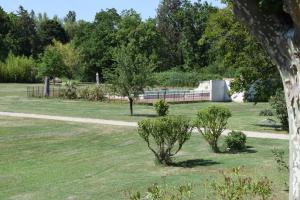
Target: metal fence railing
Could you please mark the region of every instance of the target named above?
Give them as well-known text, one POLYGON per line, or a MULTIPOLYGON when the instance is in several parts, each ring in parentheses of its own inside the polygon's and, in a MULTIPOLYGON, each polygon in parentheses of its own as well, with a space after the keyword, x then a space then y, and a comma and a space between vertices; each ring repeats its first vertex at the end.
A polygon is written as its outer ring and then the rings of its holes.
MULTIPOLYGON (((187 102, 210 101, 211 97, 211 95, 209 91, 205 91, 183 90, 169 90, 171 91, 166 90, 164 91, 147 91, 142 95, 135 99, 135 102, 140 103, 153 103, 158 100, 161 99, 165 100, 167 102, 175 102, 173 103, 187 102)), ((44 96, 44 87, 42 86, 30 86, 32 87, 27 87, 27 96, 30 97, 38 97, 40 98, 44 96)), ((52 98, 58 98, 62 96, 64 91, 63 87, 59 85, 51 85, 50 90, 49 97, 52 98)), ((106 93, 105 96, 106 100, 114 102, 119 101, 128 101, 128 97, 121 96, 116 93, 106 93)))

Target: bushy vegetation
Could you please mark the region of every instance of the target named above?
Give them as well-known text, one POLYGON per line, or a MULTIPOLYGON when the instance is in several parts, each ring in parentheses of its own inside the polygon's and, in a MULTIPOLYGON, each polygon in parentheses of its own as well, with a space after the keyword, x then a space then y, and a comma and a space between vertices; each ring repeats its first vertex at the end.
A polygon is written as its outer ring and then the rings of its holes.
POLYGON ((160 116, 166 116, 168 114, 169 110, 169 104, 165 101, 161 99, 160 99, 154 103, 154 107, 159 117, 160 116))
POLYGON ((152 119, 144 120, 138 123, 139 128, 138 129, 138 133, 145 141, 150 150, 154 153, 156 160, 159 164, 168 165, 172 164, 172 157, 178 153, 182 148, 185 142, 190 139, 192 129, 190 121, 183 117, 175 116, 162 117, 164 118, 152 119))
POLYGON ((200 80, 208 80, 221 79, 223 78, 219 75, 215 74, 210 74, 195 72, 191 72, 173 71, 165 71, 167 72, 155 73, 154 77, 156 82, 156 85, 166 87, 193 87, 198 86, 200 80))
POLYGON ((231 200, 238 200, 257 199, 266 200, 271 199, 272 193, 272 182, 266 177, 261 178, 257 180, 253 179, 253 177, 246 176, 240 174, 241 168, 234 168, 231 174, 223 173, 223 182, 215 181, 212 185, 214 195, 214 199, 231 200))
POLYGON ((285 97, 283 91, 279 90, 278 90, 274 96, 272 96, 270 100, 270 104, 275 111, 277 117, 281 123, 282 127, 282 129, 287 130, 289 129, 288 114, 287 110, 285 97))
POLYGON ((62 94, 63 98, 72 99, 77 99, 77 86, 76 82, 72 81, 73 80, 69 80, 63 83, 63 85, 62 94))
POLYGON ((11 52, 3 63, 0 62, 0 82, 12 82, 23 83, 27 82, 32 83, 37 81, 37 65, 35 61, 32 57, 20 56, 15 56, 11 52))
POLYGON ((274 115, 272 110, 268 109, 263 109, 265 110, 261 110, 259 114, 259 116, 273 116, 274 115))
POLYGON ((209 144, 210 145, 212 150, 217 153, 220 152, 218 145, 218 140, 222 133, 226 128, 228 119, 231 117, 231 113, 229 109, 221 106, 210 106, 210 107, 203 109, 198 112, 196 122, 195 120, 195 125, 198 129, 198 130, 209 144))
POLYGON ((245 149, 246 147, 247 136, 242 132, 238 131, 233 131, 229 133, 225 138, 226 147, 231 151, 240 151, 245 149))

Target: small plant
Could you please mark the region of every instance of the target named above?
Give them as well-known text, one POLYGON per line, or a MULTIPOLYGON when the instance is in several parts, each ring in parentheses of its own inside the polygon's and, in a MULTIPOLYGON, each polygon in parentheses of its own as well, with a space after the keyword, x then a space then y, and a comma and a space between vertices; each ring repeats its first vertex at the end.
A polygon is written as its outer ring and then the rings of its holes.
POLYGON ((155 154, 156 159, 159 164, 168 165, 172 163, 172 157, 176 154, 181 150, 184 143, 190 138, 192 130, 191 126, 190 121, 180 116, 168 116, 170 117, 165 117, 157 119, 150 119, 144 120, 138 123, 138 134, 145 140, 147 144, 149 149, 155 154), (154 144, 151 144, 152 140, 154 144))
POLYGON ((272 153, 274 157, 274 159, 277 164, 278 171, 283 175, 284 175, 283 181, 285 179, 284 184, 287 190, 289 190, 288 179, 287 181, 288 176, 286 176, 289 172, 289 166, 287 162, 284 158, 284 156, 285 152, 277 149, 273 149, 272 152, 272 153))
POLYGON ((247 137, 243 132, 237 131, 233 131, 229 133, 225 138, 226 147, 229 148, 230 151, 240 151, 245 149, 246 147, 246 143, 247 137))
POLYGON ((230 174, 228 175, 223 172, 224 182, 216 181, 211 184, 213 191, 214 199, 231 200, 238 200, 257 199, 266 200, 271 198, 272 190, 272 182, 266 177, 261 178, 257 180, 255 180, 251 177, 241 175, 241 168, 234 168, 230 174))
POLYGON ((168 103, 161 99, 159 100, 156 102, 155 101, 154 107, 159 117, 160 116, 166 116, 168 113, 169 107, 168 103))
POLYGON ((62 94, 64 98, 71 99, 76 99, 77 97, 77 86, 76 82, 72 81, 73 80, 69 80, 63 83, 63 94, 62 94))
POLYGON ((218 106, 211 106, 209 107, 199 111, 197 115, 196 123, 195 124, 199 131, 210 145, 212 150, 217 153, 220 152, 218 145, 218 140, 222 133, 226 128, 228 119, 231 117, 231 113, 229 109, 224 107, 218 106))
POLYGON ((80 89, 78 95, 80 98, 85 99, 91 101, 104 101, 105 99, 105 91, 103 87, 101 86, 95 86, 91 87, 85 87, 80 89))
POLYGON ((261 110, 259 114, 259 116, 273 116, 273 114, 272 110, 268 109, 263 109, 265 110, 261 110))
POLYGON ((127 195, 129 198, 129 200, 191 200, 192 198, 192 190, 193 188, 191 184, 179 185, 181 186, 175 187, 171 187, 166 184, 165 184, 161 186, 157 184, 153 184, 153 185, 149 187, 145 195, 143 195, 139 192, 131 193, 131 192, 127 195))
POLYGON ((277 117, 280 121, 282 125, 282 129, 287 130, 288 130, 289 126, 288 121, 288 115, 284 93, 281 91, 277 91, 275 95, 271 97, 270 102, 270 104, 275 111, 277 117))

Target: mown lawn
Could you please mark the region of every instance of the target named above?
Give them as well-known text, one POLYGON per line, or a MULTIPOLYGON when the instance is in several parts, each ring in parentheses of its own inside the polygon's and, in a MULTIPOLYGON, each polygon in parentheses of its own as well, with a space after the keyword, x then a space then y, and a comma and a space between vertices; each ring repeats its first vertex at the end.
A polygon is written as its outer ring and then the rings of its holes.
MULTIPOLYGON (((134 110, 135 116, 129 116, 129 106, 125 103, 109 103, 93 102, 56 99, 50 99, 28 98, 26 96, 26 88, 29 84, 0 84, 0 111, 20 112, 68 116, 83 117, 107 119, 130 121, 137 121, 151 117, 156 117, 153 107, 148 105, 135 105, 134 110)), ((198 110, 211 105, 222 105, 228 107, 232 112, 232 117, 229 121, 229 128, 236 130, 258 131, 267 132, 283 133, 285 132, 272 127, 263 125, 263 121, 269 118, 276 120, 276 117, 263 117, 258 115, 260 111, 269 107, 268 103, 259 103, 255 105, 252 103, 245 103, 241 104, 235 103, 214 103, 204 102, 200 103, 182 104, 170 105, 170 114, 175 115, 184 115, 194 119, 198 110)))
POLYGON ((220 170, 228 171, 234 167, 245 166, 244 173, 254 178, 265 176, 269 177, 273 182, 274 195, 273 199, 287 199, 287 194, 284 190, 284 178, 287 178, 287 174, 280 174, 277 170, 271 151, 275 147, 282 150, 288 151, 288 141, 276 140, 249 139, 248 144, 251 148, 246 152, 239 154, 215 154, 210 151, 207 145, 199 135, 195 135, 189 140, 175 159, 176 163, 188 163, 188 167, 166 167, 156 166, 153 161, 153 155, 147 148, 144 142, 137 134, 135 129, 123 127, 102 126, 39 120, 8 118, 0 117, 0 199, 31 199, 35 200, 80 199, 99 199, 108 200, 125 199, 124 191, 133 190, 145 191, 147 187, 154 183, 162 183, 164 178, 169 185, 178 185, 184 183, 191 183, 195 185, 193 190, 195 199, 203 199, 205 191, 204 184, 221 177, 220 170))

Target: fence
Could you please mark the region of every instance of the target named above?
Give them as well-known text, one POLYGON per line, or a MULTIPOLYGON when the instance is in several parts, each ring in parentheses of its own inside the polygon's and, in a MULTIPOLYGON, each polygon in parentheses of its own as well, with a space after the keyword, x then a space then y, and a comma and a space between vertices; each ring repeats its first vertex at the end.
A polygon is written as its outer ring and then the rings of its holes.
MULTIPOLYGON (((179 102, 177 103, 184 102, 189 102, 210 101, 211 99, 211 95, 209 91, 205 91, 183 90, 162 90, 160 91, 147 91, 142 95, 135 99, 136 104, 137 103, 147 103, 151 104, 158 100, 158 99, 162 99, 166 101, 171 103, 174 102, 174 103, 179 102)), ((42 86, 34 86, 30 87, 27 87, 27 96, 30 97, 43 97, 44 93, 44 87, 42 86)), ((56 98, 61 97, 63 94, 63 89, 60 85, 56 85, 56 86, 51 85, 50 90, 49 97, 56 98)), ((128 101, 128 97, 121 96, 115 93, 107 93, 105 96, 108 102, 109 101, 115 102, 118 101, 128 101)))

